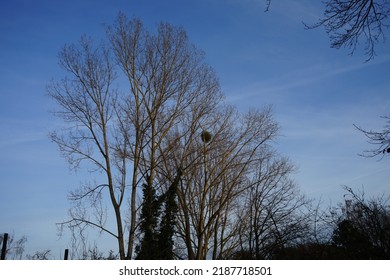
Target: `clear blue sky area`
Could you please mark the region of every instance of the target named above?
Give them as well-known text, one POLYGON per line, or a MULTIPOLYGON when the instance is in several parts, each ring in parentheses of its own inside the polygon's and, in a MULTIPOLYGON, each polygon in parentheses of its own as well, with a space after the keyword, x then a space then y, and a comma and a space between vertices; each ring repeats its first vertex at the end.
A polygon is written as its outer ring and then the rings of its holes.
POLYGON ((2 2, 0 12, 0 232, 14 233, 16 237, 27 235, 26 252, 31 254, 39 250, 52 249, 53 257, 60 258, 60 251, 69 246, 67 237, 58 240, 55 223, 66 219, 68 206, 67 194, 81 183, 91 179, 88 173, 71 171, 54 144, 48 139, 48 133, 63 124, 50 113, 56 106, 47 96, 45 87, 52 80, 64 76, 58 65, 58 52, 64 44, 76 42, 82 34, 89 34, 98 40, 105 35, 105 25, 111 25, 120 10, 130 17, 139 17, 152 30, 160 20, 185 27, 191 41, 205 52, 207 61, 217 72, 227 101, 233 103, 241 110, 273 104, 275 119, 281 124, 281 136, 275 145, 280 152, 290 158, 300 168, 293 176, 303 192, 312 198, 335 204, 343 199, 342 185, 365 190, 367 197, 389 192, 389 157, 382 160, 361 158, 358 154, 369 147, 365 137, 354 128, 353 123, 368 129, 381 130, 385 121, 379 117, 390 113, 390 42, 378 45, 375 59, 366 63, 362 45, 352 57, 347 49, 331 50, 329 39, 323 28, 305 30, 302 22, 313 23, 320 17, 323 9, 321 1, 303 0, 273 0, 270 12, 264 12, 266 0, 142 0, 13 0, 2 2))

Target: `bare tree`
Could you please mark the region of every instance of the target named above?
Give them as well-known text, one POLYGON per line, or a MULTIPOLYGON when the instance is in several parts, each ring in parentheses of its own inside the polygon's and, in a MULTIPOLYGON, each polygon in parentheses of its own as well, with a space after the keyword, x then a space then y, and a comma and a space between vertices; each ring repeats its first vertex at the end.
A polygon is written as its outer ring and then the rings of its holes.
POLYGON ((30 260, 49 260, 51 255, 51 250, 45 249, 47 250, 42 251, 38 251, 33 255, 27 255, 27 259, 30 260))
POLYGON ((23 254, 25 250, 25 245, 27 241, 27 237, 25 236, 20 237, 22 238, 17 239, 15 238, 15 234, 8 234, 7 239, 7 240, 4 239, 5 235, 1 234, 0 237, 0 243, 2 246, 2 248, 5 248, 5 252, 4 259, 19 259, 19 260, 23 258, 23 254), (5 242, 6 240, 7 244, 3 244, 1 243, 5 242))
POLYGON ((177 148, 167 165, 172 167, 172 171, 179 166, 183 169, 182 178, 179 185, 179 206, 178 229, 179 240, 185 249, 185 257, 191 259, 204 259, 209 258, 218 259, 225 258, 235 245, 233 241, 236 231, 237 221, 232 219, 234 211, 242 193, 252 185, 248 183, 247 177, 251 172, 255 172, 255 164, 262 156, 262 151, 268 149, 270 142, 277 136, 278 126, 273 120, 270 108, 251 111, 243 115, 239 114, 232 106, 221 106, 195 119, 190 119, 188 124, 183 122, 182 126, 190 128, 190 138, 185 137, 176 143, 177 148), (193 137, 194 133, 198 137, 193 137))
MULTIPOLYGON (((118 63, 125 74, 130 86, 130 93, 127 97, 123 109, 132 126, 129 127, 122 123, 122 127, 131 148, 128 158, 134 161, 132 188, 134 193, 140 187, 140 183, 143 179, 150 188, 162 185, 157 179, 158 175, 164 171, 159 167, 167 155, 172 152, 174 145, 163 145, 169 133, 177 126, 179 121, 185 116, 192 113, 192 107, 207 102, 208 96, 219 95, 219 85, 214 73, 203 61, 203 53, 190 44, 184 29, 176 28, 166 23, 159 24, 156 36, 145 31, 139 20, 127 20, 124 15, 120 15, 115 26, 109 30, 109 35, 118 63)), ((131 201, 132 217, 130 228, 130 232, 134 233, 136 228, 136 212, 138 208, 135 201, 131 201)), ((129 244, 129 252, 134 240, 131 236, 129 244)))
POLYGON ((77 168, 81 162, 88 162, 91 169, 104 175, 101 182, 85 184, 75 191, 71 192, 69 198, 74 202, 74 206, 69 212, 71 219, 60 224, 80 233, 88 227, 93 227, 112 236, 117 240, 120 259, 132 259, 141 201, 136 197, 142 183, 154 188, 160 186, 158 179, 161 170, 160 165, 174 148, 165 140, 179 121, 195 110, 194 105, 199 106, 211 96, 220 95, 218 82, 213 71, 204 62, 204 55, 190 43, 184 30, 165 23, 159 23, 156 34, 149 33, 138 19, 128 20, 123 14, 119 14, 117 20, 107 31, 109 44, 94 46, 90 39, 82 38, 79 47, 75 45, 66 46, 60 54, 60 63, 69 75, 66 79, 51 84, 48 88, 49 95, 63 108, 56 113, 71 125, 61 133, 52 133, 51 137, 72 166, 77 168), (128 81, 128 91, 118 94, 113 85, 117 76, 128 81), (105 225, 110 213, 104 204, 108 202, 115 218, 116 229, 110 229, 105 225))
POLYGON ((48 92, 61 108, 56 114, 71 125, 60 133, 54 131, 51 135, 52 141, 56 143, 72 167, 78 168, 81 162, 85 161, 89 163, 90 170, 104 174, 103 182, 85 185, 81 187, 76 191, 70 193, 69 199, 75 202, 76 206, 69 213, 71 219, 61 224, 74 228, 80 225, 86 225, 94 227, 113 236, 117 239, 120 257, 124 258, 125 254, 123 233, 124 229, 121 208, 124 195, 124 179, 116 181, 116 176, 124 177, 125 173, 115 166, 114 135, 118 134, 115 125, 118 118, 115 111, 117 96, 113 83, 116 76, 109 50, 103 45, 95 46, 90 38, 82 37, 79 46, 73 45, 65 46, 60 54, 60 65, 70 76, 58 82, 53 82, 48 88, 48 92), (105 226, 106 212, 102 206, 103 194, 105 190, 115 215, 116 231, 110 230, 105 226), (90 205, 86 207, 81 203, 88 197, 90 205), (95 211, 91 217, 87 210, 91 206, 95 211))
POLYGON ((278 158, 269 151, 258 164, 256 173, 251 178, 251 183, 252 187, 245 193, 244 207, 238 213, 240 217, 246 217, 240 219, 240 233, 239 231, 240 245, 239 250, 236 250, 236 257, 247 259, 266 259, 271 258, 274 252, 305 237, 307 233, 310 212, 306 210, 310 202, 299 191, 296 185, 288 176, 296 169, 286 158, 278 158))

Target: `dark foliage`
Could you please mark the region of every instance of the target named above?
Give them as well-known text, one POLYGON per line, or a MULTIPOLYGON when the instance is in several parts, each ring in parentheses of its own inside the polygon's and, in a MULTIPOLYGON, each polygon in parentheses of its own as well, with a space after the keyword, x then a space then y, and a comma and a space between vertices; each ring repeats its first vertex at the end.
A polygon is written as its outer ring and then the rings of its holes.
POLYGON ((336 257, 339 259, 347 259, 351 260, 366 259, 385 259, 386 257, 385 253, 379 248, 374 245, 371 241, 367 231, 364 231, 357 226, 353 221, 349 220, 342 220, 338 225, 334 233, 333 238, 333 244, 336 248, 335 252, 337 253, 336 257))
POLYGON ((294 246, 282 248, 275 252, 273 259, 278 259, 285 260, 289 259, 294 260, 326 260, 337 259, 337 255, 338 255, 337 251, 338 249, 334 246, 330 244, 324 244, 311 242, 309 243, 301 244, 294 246))
POLYGON ((137 259, 158 259, 158 241, 157 232, 158 218, 160 211, 160 203, 156 195, 155 189, 147 184, 143 184, 143 203, 141 213, 141 220, 140 229, 143 235, 143 238, 137 250, 137 259))
POLYGON ((178 211, 177 198, 177 188, 181 175, 181 171, 179 171, 175 179, 164 194, 158 197, 154 188, 150 187, 146 184, 143 185, 143 204, 141 214, 141 231, 143 234, 143 238, 138 249, 137 259, 141 259, 150 260, 156 259, 169 260, 175 258, 173 250, 174 245, 173 236, 175 232, 176 215, 178 211), (164 204, 164 209, 161 214, 161 208, 164 204))
POLYGON ((320 260, 327 259, 361 260, 376 259, 390 259, 390 207, 388 204, 388 199, 379 198, 366 201, 363 195, 356 195, 351 188, 345 187, 348 193, 351 198, 345 201, 345 205, 336 220, 331 239, 329 242, 322 243, 318 242, 310 242, 284 248, 280 249, 273 257, 275 259, 316 259, 320 260))
POLYGON ((211 139, 212 138, 211 134, 207 131, 203 130, 205 131, 202 131, 201 135, 201 139, 204 143, 208 143, 211 139))
POLYGON ((178 211, 177 198, 177 188, 180 181, 181 171, 179 171, 177 176, 166 192, 163 197, 163 201, 165 202, 165 208, 163 212, 163 216, 160 225, 160 231, 158 237, 159 259, 169 260, 174 259, 174 251, 173 253, 174 243, 173 238, 175 231, 176 220, 176 216, 178 211))

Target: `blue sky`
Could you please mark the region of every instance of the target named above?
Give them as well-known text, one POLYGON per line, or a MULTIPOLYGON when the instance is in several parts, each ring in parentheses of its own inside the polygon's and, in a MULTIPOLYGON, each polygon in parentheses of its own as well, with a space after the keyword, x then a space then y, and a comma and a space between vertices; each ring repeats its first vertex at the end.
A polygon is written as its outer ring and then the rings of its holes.
POLYGON ((215 69, 228 102, 233 103, 241 110, 273 104, 275 118, 281 126, 281 136, 275 145, 281 153, 288 156, 300 168, 294 177, 303 192, 310 197, 334 204, 342 199, 342 185, 365 190, 368 197, 389 191, 389 159, 368 159, 357 156, 362 150, 370 148, 363 135, 354 128, 353 123, 369 129, 380 130, 385 122, 379 117, 390 113, 390 52, 389 43, 378 45, 376 58, 366 64, 361 48, 351 57, 346 49, 336 50, 329 47, 329 39, 323 29, 305 30, 302 21, 313 24, 321 15, 322 7, 320 1, 302 0, 297 1, 273 0, 270 12, 264 13, 266 0, 154 0, 69 0, 65 1, 43 0, 13 0, 2 4, 0 11, 0 179, 0 232, 15 233, 16 237, 26 235, 28 239, 26 251, 31 254, 38 250, 51 249, 54 257, 59 258, 61 250, 68 246, 67 237, 57 240, 55 223, 66 219, 68 206, 67 193, 89 178, 87 173, 71 171, 54 144, 49 141, 47 133, 63 124, 49 113, 56 107, 46 95, 45 87, 51 80, 60 78, 63 74, 57 64, 58 52, 64 44, 76 42, 83 33, 98 39, 104 37, 104 26, 113 22, 119 11, 141 18, 148 27, 153 28, 160 20, 183 26, 194 44, 205 51, 207 62, 215 69))

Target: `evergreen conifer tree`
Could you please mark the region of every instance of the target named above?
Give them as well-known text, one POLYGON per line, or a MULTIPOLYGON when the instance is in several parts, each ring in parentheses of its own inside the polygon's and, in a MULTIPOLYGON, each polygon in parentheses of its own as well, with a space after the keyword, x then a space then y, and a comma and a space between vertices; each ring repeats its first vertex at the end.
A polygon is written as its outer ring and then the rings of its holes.
POLYGON ((143 234, 143 237, 137 249, 137 255, 136 259, 152 260, 158 258, 158 250, 156 250, 158 247, 158 230, 157 232, 158 219, 160 211, 160 204, 159 200, 156 196, 156 192, 154 188, 145 183, 143 186, 143 202, 141 212, 141 220, 140 229, 143 234))
POLYGON ((158 236, 158 245, 159 259, 169 260, 174 258, 173 246, 174 244, 173 237, 175 229, 176 221, 176 216, 178 211, 178 207, 176 199, 177 197, 177 188, 180 181, 181 172, 180 169, 174 181, 163 196, 163 199, 165 207, 164 210, 160 225, 160 230, 158 236))

